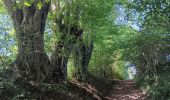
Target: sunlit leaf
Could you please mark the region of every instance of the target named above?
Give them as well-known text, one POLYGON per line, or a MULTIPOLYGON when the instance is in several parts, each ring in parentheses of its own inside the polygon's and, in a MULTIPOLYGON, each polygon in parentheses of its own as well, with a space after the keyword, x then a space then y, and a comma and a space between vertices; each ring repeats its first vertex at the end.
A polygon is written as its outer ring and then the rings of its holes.
POLYGON ((30 5, 31 7, 32 3, 28 1, 26 1, 25 0, 24 5, 29 7, 30 5))
POLYGON ((41 9, 43 6, 43 4, 40 0, 37 5, 38 9, 41 9))

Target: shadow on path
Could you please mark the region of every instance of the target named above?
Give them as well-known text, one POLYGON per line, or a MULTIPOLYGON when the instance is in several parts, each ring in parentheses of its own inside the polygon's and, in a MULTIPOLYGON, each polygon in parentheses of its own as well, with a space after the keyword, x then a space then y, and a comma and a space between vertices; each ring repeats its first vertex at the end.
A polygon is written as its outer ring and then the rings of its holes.
POLYGON ((149 100, 147 95, 143 91, 136 88, 133 81, 131 80, 116 80, 115 84, 113 88, 114 89, 112 89, 106 94, 105 99, 106 100, 149 100))

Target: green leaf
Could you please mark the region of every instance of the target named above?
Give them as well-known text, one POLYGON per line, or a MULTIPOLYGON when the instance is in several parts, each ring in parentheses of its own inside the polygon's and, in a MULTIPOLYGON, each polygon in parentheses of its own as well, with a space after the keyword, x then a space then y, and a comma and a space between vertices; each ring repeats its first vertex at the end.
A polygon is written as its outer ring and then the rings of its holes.
POLYGON ((43 4, 40 0, 37 5, 38 9, 41 9, 43 6, 43 4))
POLYGON ((45 0, 45 3, 49 3, 51 1, 49 0, 45 0))
POLYGON ((19 10, 20 8, 21 10, 22 6, 20 1, 16 1, 16 6, 19 10))
POLYGON ((25 0, 24 5, 29 7, 30 5, 31 7, 32 3, 28 1, 26 1, 25 0))

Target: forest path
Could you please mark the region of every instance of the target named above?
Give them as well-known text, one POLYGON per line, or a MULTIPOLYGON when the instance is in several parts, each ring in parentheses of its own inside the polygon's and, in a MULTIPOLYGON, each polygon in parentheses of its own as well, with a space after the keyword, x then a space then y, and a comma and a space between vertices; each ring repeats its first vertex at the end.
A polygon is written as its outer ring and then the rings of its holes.
POLYGON ((116 80, 115 84, 111 90, 106 94, 105 99, 108 100, 149 100, 147 95, 145 94, 147 93, 142 92, 142 90, 136 88, 134 82, 131 80, 116 80))

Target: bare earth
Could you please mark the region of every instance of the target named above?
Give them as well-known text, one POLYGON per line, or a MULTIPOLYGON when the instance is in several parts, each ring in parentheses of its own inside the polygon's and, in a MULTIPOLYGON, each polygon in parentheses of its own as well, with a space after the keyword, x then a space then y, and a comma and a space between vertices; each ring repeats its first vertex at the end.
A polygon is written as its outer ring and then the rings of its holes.
POLYGON ((109 91, 107 95, 106 93, 105 100, 149 100, 147 95, 143 92, 135 87, 134 82, 131 80, 117 80, 115 85, 114 86, 110 91, 110 93, 109 91))

